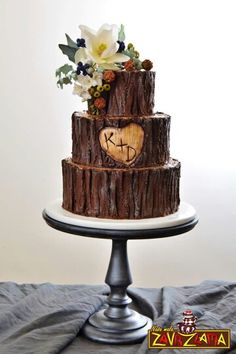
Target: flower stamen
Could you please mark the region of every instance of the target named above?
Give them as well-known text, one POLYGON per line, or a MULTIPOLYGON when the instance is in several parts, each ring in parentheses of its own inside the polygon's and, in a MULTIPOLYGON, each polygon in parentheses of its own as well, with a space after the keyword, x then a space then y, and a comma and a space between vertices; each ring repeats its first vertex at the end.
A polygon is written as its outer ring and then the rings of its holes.
POLYGON ((101 43, 97 48, 97 53, 100 57, 101 55, 107 48, 107 44, 103 43, 101 43))

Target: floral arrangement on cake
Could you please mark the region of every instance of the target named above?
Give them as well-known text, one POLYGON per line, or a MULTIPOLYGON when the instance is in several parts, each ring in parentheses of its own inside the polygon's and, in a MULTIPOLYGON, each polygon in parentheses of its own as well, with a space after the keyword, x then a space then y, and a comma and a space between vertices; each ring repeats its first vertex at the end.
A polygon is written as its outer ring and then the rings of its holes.
POLYGON ((57 84, 61 89, 65 85, 74 83, 73 93, 81 97, 83 101, 88 101, 88 112, 93 115, 102 114, 105 109, 108 95, 112 85, 115 80, 117 71, 151 70, 153 65, 151 61, 147 59, 142 61, 140 60, 139 53, 131 42, 126 47, 125 40, 124 25, 119 26, 104 24, 96 31, 84 25, 79 26, 81 33, 81 37, 74 41, 66 34, 67 45, 59 44, 61 50, 74 65, 65 64, 56 70, 57 84))

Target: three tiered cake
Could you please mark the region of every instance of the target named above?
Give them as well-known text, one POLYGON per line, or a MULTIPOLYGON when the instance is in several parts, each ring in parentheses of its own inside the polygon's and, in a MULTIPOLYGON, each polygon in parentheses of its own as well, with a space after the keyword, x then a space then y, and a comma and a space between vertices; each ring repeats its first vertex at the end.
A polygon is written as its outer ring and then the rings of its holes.
POLYGON ((180 162, 170 157, 169 146, 170 116, 163 113, 154 113, 155 72, 150 70, 152 66, 149 60, 140 61, 139 56, 131 43, 125 48, 123 26, 118 33, 115 26, 103 25, 97 33, 84 26, 80 26, 82 38, 74 42, 67 36, 68 46, 59 45, 63 53, 68 55, 68 48, 74 48, 74 59, 78 70, 64 69, 64 77, 60 76, 63 71, 58 68, 59 84, 67 83, 68 78, 75 81, 74 92, 80 95, 83 99, 88 101, 88 111, 83 113, 75 112, 72 116, 72 157, 62 160, 63 178, 63 208, 75 214, 100 218, 131 219, 151 218, 169 215, 177 211, 180 202, 179 197, 180 162))

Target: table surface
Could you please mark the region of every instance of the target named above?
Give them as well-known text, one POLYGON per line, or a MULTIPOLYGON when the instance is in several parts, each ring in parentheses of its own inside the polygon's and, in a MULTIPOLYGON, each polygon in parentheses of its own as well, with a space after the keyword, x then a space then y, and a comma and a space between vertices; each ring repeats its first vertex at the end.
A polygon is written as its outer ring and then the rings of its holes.
POLYGON ((137 239, 158 238, 178 235, 189 231, 198 223, 198 217, 194 208, 189 204, 185 202, 181 202, 179 209, 176 213, 163 217, 133 220, 123 219, 105 219, 82 216, 69 212, 62 208, 60 199, 57 199, 48 205, 43 212, 43 216, 48 225, 58 230, 76 235, 99 238, 121 239, 137 239))

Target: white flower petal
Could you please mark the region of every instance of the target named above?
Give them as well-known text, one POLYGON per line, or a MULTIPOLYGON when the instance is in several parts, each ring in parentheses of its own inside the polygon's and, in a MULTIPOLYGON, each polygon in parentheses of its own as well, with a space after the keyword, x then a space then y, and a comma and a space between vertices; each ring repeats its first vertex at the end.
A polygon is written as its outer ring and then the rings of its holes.
POLYGON ((117 25, 111 25, 106 23, 102 25, 97 32, 98 35, 104 30, 112 31, 113 27, 113 26, 117 27, 115 26, 117 25))
POLYGON ((81 25, 81 26, 78 27, 81 29, 81 38, 85 39, 86 48, 90 51, 90 50, 94 50, 94 49, 96 46, 96 35, 97 37, 96 31, 86 26, 81 25))
POLYGON ((114 40, 112 32, 107 30, 103 30, 98 36, 97 34, 97 41, 98 47, 105 44, 107 48, 111 47, 115 41, 114 40))
POLYGON ((109 47, 105 50, 104 51, 101 55, 101 58, 105 58, 113 56, 117 51, 119 46, 117 42, 114 43, 109 47))
POLYGON ((83 89, 88 90, 92 85, 93 87, 93 81, 91 77, 87 75, 86 76, 80 75, 77 78, 77 82, 81 85, 83 89))
POLYGON ((86 34, 90 34, 96 36, 96 31, 92 29, 87 26, 83 25, 80 25, 79 27, 81 31, 82 36, 84 34, 88 35, 86 34))
POLYGON ((82 99, 83 102, 91 98, 91 96, 88 91, 83 91, 81 95, 82 99))
POLYGON ((103 75, 102 73, 94 72, 92 79, 93 81, 93 86, 99 85, 100 86, 102 85, 102 81, 103 75))
MULTIPOLYGON (((93 30, 86 26, 80 26, 82 38, 84 38, 86 42, 86 52, 87 56, 91 59, 97 64, 105 68, 105 64, 109 64, 123 62, 129 60, 129 57, 117 52, 118 46, 117 42, 118 38, 118 26, 114 25, 103 24, 97 32, 93 30)), ((108 66, 116 71, 117 67, 113 65, 108 66)))
POLYGON ((79 86, 76 82, 74 85, 73 92, 73 94, 77 95, 83 99, 82 101, 85 101, 91 98, 91 96, 88 91, 88 89, 86 89, 80 85, 79 86))
POLYGON ((101 57, 95 52, 93 51, 89 51, 91 52, 88 52, 89 57, 93 60, 92 61, 98 64, 101 64, 103 61, 101 57))
POLYGON ((117 25, 113 25, 105 24, 101 26, 97 33, 97 37, 100 38, 102 33, 104 33, 104 35, 107 35, 108 33, 109 31, 109 35, 112 39, 112 42, 116 42, 118 39, 118 34, 119 30, 117 25), (106 31, 107 33, 105 33, 106 31))
POLYGON ((125 62, 129 60, 130 58, 130 57, 124 54, 120 53, 115 53, 114 55, 108 58, 107 57, 107 62, 110 63, 116 63, 125 62))
POLYGON ((77 64, 81 61, 83 62, 89 59, 88 57, 86 48, 81 47, 81 48, 78 49, 75 54, 75 64, 77 64))
POLYGON ((79 95, 80 97, 82 90, 82 86, 79 85, 75 83, 73 89, 73 94, 75 95, 79 95))
POLYGON ((77 82, 82 85, 86 84, 85 83, 85 76, 81 75, 80 74, 77 78, 77 82))
POLYGON ((120 68, 114 64, 112 63, 103 63, 102 65, 105 70, 114 70, 112 71, 120 70, 120 68))

